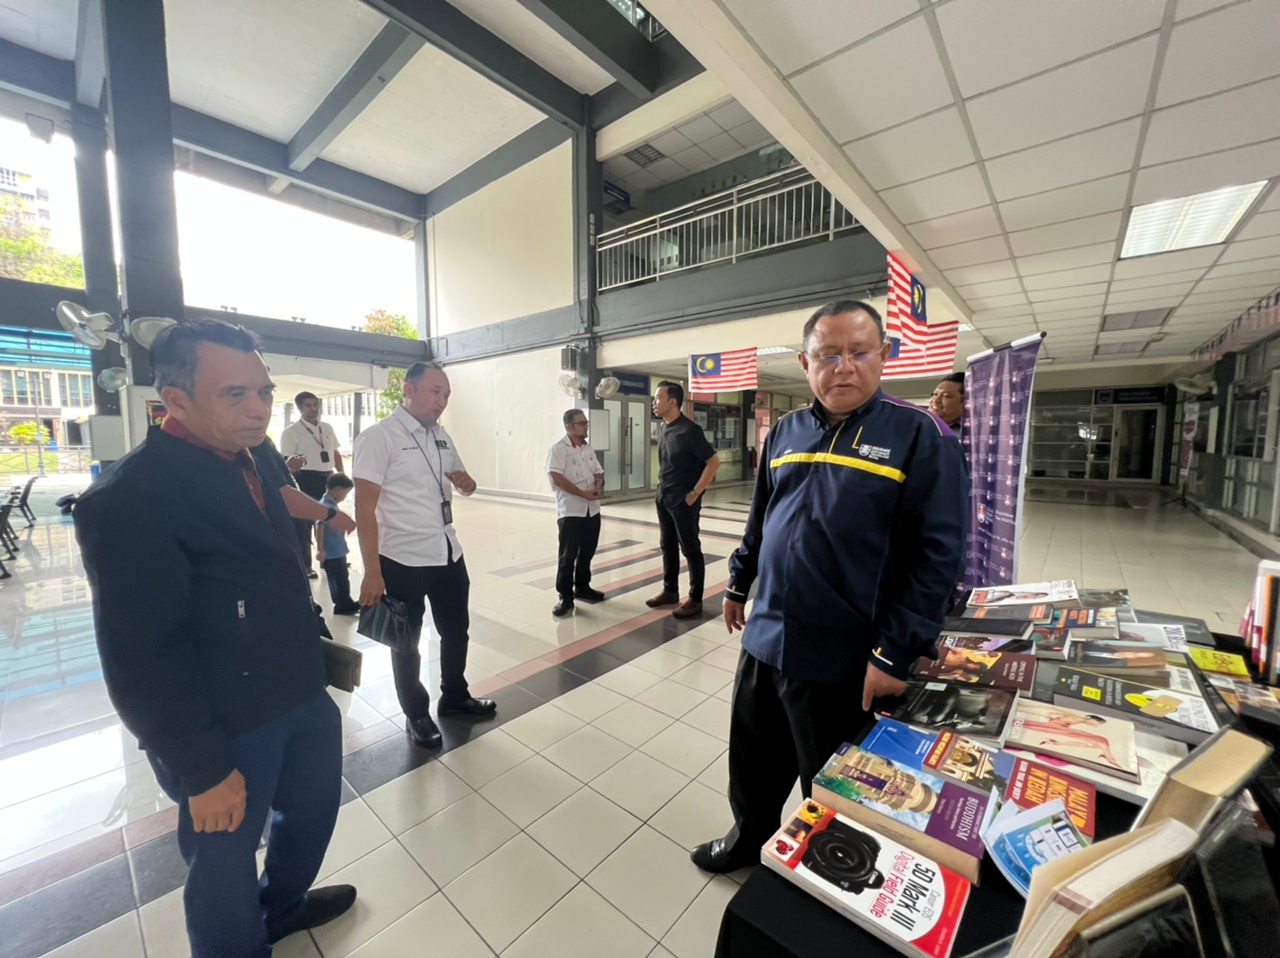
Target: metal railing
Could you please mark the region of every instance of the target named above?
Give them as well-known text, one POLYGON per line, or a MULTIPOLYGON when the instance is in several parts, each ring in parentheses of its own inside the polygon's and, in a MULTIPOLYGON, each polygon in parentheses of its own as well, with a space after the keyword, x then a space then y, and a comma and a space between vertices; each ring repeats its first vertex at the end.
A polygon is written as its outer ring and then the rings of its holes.
POLYGON ((90 465, 93 459, 89 446, 70 446, 48 447, 4 445, 0 447, 0 476, 25 475, 79 474, 90 472, 90 465))
POLYGON ((603 290, 650 281, 686 270, 722 262, 736 262, 738 258, 787 245, 824 238, 829 240, 858 225, 853 215, 805 169, 789 169, 641 221, 599 235, 597 245, 599 290, 603 290))

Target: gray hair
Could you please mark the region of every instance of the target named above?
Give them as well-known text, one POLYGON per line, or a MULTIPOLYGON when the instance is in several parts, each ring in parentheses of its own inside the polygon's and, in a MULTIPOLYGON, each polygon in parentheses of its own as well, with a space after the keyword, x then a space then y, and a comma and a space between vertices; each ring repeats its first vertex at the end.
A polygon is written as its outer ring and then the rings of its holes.
POLYGON ((261 344, 257 335, 241 326, 211 318, 195 318, 177 323, 162 330, 153 342, 149 351, 157 391, 170 387, 177 388, 191 396, 195 394, 199 344, 210 343, 248 353, 258 352, 261 344))

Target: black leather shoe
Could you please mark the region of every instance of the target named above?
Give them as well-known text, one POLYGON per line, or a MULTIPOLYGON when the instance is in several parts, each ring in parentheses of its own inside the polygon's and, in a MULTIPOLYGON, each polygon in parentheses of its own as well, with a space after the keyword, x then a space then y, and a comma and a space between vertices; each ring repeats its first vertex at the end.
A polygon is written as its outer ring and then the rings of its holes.
POLYGON ((441 701, 438 707, 438 714, 442 716, 454 715, 485 716, 494 714, 497 709, 497 703, 489 699, 470 697, 466 699, 456 702, 441 701))
POLYGON ((575 606, 573 598, 567 597, 561 597, 552 611, 552 615, 556 617, 563 617, 573 611, 575 606))
POLYGON ((601 591, 587 587, 588 588, 575 589, 574 596, 576 598, 591 602, 604 602, 607 596, 601 591))
POLYGON ((440 747, 442 740, 442 735, 439 729, 430 716, 427 715, 415 720, 406 719, 406 730, 411 740, 420 747, 427 749, 432 749, 440 747))
POLYGON ((342 884, 313 889, 307 893, 305 907, 302 916, 287 926, 268 926, 268 942, 271 946, 291 934, 321 926, 339 917, 351 908, 357 898, 357 891, 354 886, 342 884))
POLYGON ((724 837, 698 846, 692 851, 690 856, 693 863, 702 870, 717 874, 723 874, 739 870, 759 863, 759 852, 744 852, 728 848, 724 837))

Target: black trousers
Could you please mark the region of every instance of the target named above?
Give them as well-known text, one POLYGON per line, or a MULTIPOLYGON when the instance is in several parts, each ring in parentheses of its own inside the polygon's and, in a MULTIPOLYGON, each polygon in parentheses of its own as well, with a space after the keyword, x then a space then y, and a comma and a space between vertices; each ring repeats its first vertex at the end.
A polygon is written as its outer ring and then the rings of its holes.
POLYGON ((729 801, 736 821, 726 840, 733 849, 759 849, 778 829, 783 806, 799 776, 805 798, 810 796, 812 779, 842 743, 854 741, 868 718, 860 706, 866 665, 853 667, 845 679, 828 683, 790 679, 744 650, 738 665, 732 703, 729 750, 729 801))
POLYGON ((601 518, 598 512, 595 516, 581 517, 566 517, 558 519, 559 535, 558 568, 556 582, 556 588, 560 597, 572 599, 575 591, 589 589, 591 578, 591 565, 598 543, 601 526, 601 518))
POLYGON ((673 504, 658 497, 656 501, 660 530, 660 544, 663 556, 663 570, 664 592, 679 594, 679 558, 681 551, 686 559, 689 575, 689 597, 692 601, 701 602, 703 597, 705 574, 705 563, 700 543, 699 530, 701 498, 691 507, 681 497, 673 504))
MULTIPOLYGON (((468 640, 469 618, 468 604, 470 582, 464 558, 453 560, 451 555, 447 565, 435 567, 410 567, 380 555, 380 564, 387 594, 407 605, 411 628, 420 632, 429 600, 434 625, 441 638, 441 699, 450 702, 462 701, 470 695, 465 675, 468 640)), ((407 718, 413 721, 428 714, 430 697, 421 680, 421 651, 415 645, 414 652, 392 654, 393 675, 399 702, 407 718)))
MULTIPOLYGON (((326 484, 329 473, 323 473, 304 469, 292 474, 300 490, 310 497, 318 501, 326 492, 326 484)), ((305 568, 311 569, 313 564, 313 555, 312 551, 315 523, 310 520, 294 520, 305 568)))
POLYGON ((344 556, 339 558, 325 559, 321 564, 325 572, 331 597, 336 615, 359 608, 350 593, 350 581, 348 559, 344 556))

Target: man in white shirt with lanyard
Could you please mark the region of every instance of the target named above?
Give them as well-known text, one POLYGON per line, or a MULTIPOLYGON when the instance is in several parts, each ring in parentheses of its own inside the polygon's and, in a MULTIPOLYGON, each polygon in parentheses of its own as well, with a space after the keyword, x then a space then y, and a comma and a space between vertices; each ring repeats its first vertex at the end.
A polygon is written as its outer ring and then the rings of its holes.
MULTIPOLYGON (((468 474, 449 434, 438 424, 450 396, 449 380, 441 367, 433 363, 417 363, 406 372, 403 403, 388 417, 365 429, 355 440, 353 469, 357 530, 364 568, 359 604, 372 606, 388 595, 407 604, 411 628, 420 632, 428 599, 441 643, 441 693, 436 712, 440 715, 491 716, 496 710, 496 702, 471 697, 465 677, 469 622, 468 602, 470 581, 452 519, 453 492, 470 497, 477 485, 468 474)), ((442 735, 429 713, 430 697, 420 678, 421 654, 416 648, 410 653, 392 653, 393 674, 399 702, 406 716, 406 730, 413 743, 425 748, 439 747, 442 735)))
MULTIPOLYGON (((296 480, 300 491, 318 502, 325 494, 327 480, 335 471, 342 472, 343 467, 336 434, 330 424, 321 421, 321 400, 312 393, 304 391, 295 396, 295 406, 301 418, 282 430, 279 448, 296 480)), ((312 578, 316 577, 312 564, 311 540, 313 532, 313 523, 304 521, 298 524, 299 542, 303 550, 307 575, 312 578)))
POLYGON ((555 491, 559 532, 558 570, 556 584, 559 600, 552 612, 553 616, 562 617, 574 609, 575 597, 593 602, 604 601, 605 594, 590 587, 591 564, 598 542, 601 521, 599 501, 603 492, 603 469, 587 441, 589 422, 586 410, 574 408, 564 412, 566 434, 549 449, 545 467, 555 491))

